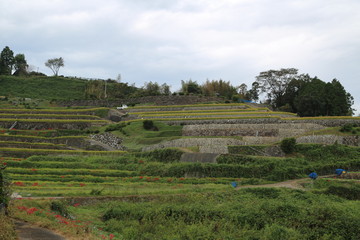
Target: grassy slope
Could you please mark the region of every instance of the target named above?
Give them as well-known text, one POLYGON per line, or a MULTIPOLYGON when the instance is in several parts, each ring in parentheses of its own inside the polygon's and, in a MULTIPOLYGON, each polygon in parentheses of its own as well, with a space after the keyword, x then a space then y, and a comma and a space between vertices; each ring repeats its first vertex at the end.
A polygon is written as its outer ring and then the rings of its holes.
POLYGON ((23 97, 30 98, 51 100, 52 99, 83 99, 86 80, 65 78, 63 77, 25 77, 5 76, 1 75, 0 78, 0 96, 17 97, 23 97))

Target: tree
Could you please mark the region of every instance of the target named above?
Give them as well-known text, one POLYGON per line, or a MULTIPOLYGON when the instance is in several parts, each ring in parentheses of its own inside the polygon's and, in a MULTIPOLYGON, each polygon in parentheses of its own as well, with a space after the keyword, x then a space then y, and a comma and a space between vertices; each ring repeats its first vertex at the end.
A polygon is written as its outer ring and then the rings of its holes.
POLYGON ((352 115, 353 98, 350 94, 346 92, 344 88, 339 81, 335 79, 330 83, 326 83, 316 77, 304 82, 295 98, 294 104, 295 108, 300 116, 337 116, 352 115))
POLYGON ((2 51, 0 55, 0 74, 7 75, 11 75, 12 73, 14 62, 14 54, 12 50, 7 46, 2 50, 2 51))
POLYGON ((293 80, 298 78, 298 70, 294 68, 285 68, 278 70, 271 70, 262 72, 256 77, 256 81, 260 89, 261 93, 267 93, 267 100, 274 108, 278 108, 286 104, 284 100, 284 95, 289 84, 293 80))
POLYGON ((181 86, 182 84, 181 91, 185 94, 201 94, 201 92, 202 92, 200 87, 196 81, 192 81, 191 79, 187 81, 185 81, 181 80, 181 86))
POLYGON ((206 95, 208 96, 215 95, 226 97, 227 99, 231 99, 233 95, 237 94, 236 88, 235 87, 231 85, 229 81, 227 82, 221 79, 219 80, 213 80, 211 81, 207 80, 201 87, 202 92, 206 95))
POLYGON ((58 76, 58 74, 60 67, 64 67, 64 61, 62 57, 58 58, 49 59, 47 60, 49 61, 45 62, 45 66, 50 68, 53 71, 54 75, 54 76, 58 76))
POLYGON ((27 72, 28 67, 27 60, 26 62, 25 55, 23 54, 17 54, 14 58, 14 66, 15 70, 14 75, 26 75, 28 71, 27 72))
POLYGON ((255 82, 252 83, 252 87, 248 92, 247 90, 246 97, 249 100, 255 101, 256 102, 259 98, 259 83, 255 81, 255 82))

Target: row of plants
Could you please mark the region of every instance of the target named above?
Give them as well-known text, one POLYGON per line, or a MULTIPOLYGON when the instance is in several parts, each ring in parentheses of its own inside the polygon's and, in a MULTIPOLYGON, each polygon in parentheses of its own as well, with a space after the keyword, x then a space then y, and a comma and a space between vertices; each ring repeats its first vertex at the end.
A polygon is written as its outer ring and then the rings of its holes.
POLYGON ((163 114, 159 113, 147 114, 139 114, 138 117, 143 117, 141 118, 148 117, 159 117, 184 116, 188 117, 199 116, 207 116, 226 115, 230 115, 228 116, 235 115, 240 115, 238 116, 245 115, 253 115, 251 116, 258 115, 297 115, 293 113, 281 112, 222 112, 202 113, 191 113, 183 112, 181 113, 169 113, 163 114))
POLYGON ((100 117, 92 115, 75 115, 55 114, 0 114, 0 118, 23 119, 86 119, 90 120, 93 119, 95 120, 100 119, 100 117))
MULTIPOLYGON (((247 108, 245 109, 217 109, 199 110, 186 110, 187 113, 203 113, 222 112, 260 112, 264 111, 271 112, 268 108, 247 108)), ((145 112, 129 112, 129 115, 141 115, 154 114, 159 113, 157 114, 162 114, 164 111, 159 112, 155 111, 147 111, 145 112)), ((172 114, 183 113, 186 111, 184 110, 180 110, 182 111, 166 111, 166 113, 172 114)))
POLYGON ((8 108, 6 109, 0 109, 0 113, 22 113, 41 114, 53 114, 51 113, 58 114, 80 114, 78 113, 86 114, 84 113, 92 114, 98 111, 109 110, 109 108, 96 108, 76 109, 60 109, 62 108, 56 109, 21 109, 11 108, 13 109, 8 108))
POLYGON ((98 151, 76 150, 71 150, 49 149, 40 149, 18 148, 8 148, 0 147, 0 151, 1 151, 3 156, 13 156, 28 157, 34 155, 48 155, 48 154, 52 155, 56 154, 56 155, 60 154, 73 155, 116 155, 123 154, 126 152, 124 151, 98 151))
POLYGON ((184 105, 168 105, 152 106, 154 105, 148 106, 137 106, 126 108, 130 110, 133 109, 148 109, 159 108, 161 109, 166 108, 179 108, 198 107, 212 107, 221 106, 219 107, 226 106, 235 106, 251 108, 247 105, 242 103, 227 103, 223 104, 215 103, 212 103, 208 104, 202 104, 184 105))
POLYGON ((0 141, 0 147, 7 147, 14 148, 16 147, 25 148, 52 149, 66 149, 66 145, 65 144, 61 144, 43 143, 37 143, 25 142, 7 141, 0 141))
POLYGON ((109 122, 105 120, 94 120, 76 119, 73 120, 69 119, 21 119, 11 118, 13 119, 7 118, 0 118, 0 122, 9 122, 13 123, 15 122, 22 123, 20 122, 29 123, 49 123, 47 124, 56 123, 69 123, 67 124, 74 123, 102 123, 104 124, 109 122))

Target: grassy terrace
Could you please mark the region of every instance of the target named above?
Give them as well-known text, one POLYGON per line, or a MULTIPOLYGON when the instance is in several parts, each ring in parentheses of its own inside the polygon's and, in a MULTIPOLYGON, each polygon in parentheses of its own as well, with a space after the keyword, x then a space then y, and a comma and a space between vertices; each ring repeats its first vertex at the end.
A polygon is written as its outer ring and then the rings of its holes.
POLYGON ((105 124, 110 122, 106 120, 93 120, 75 119, 71 120, 65 119, 24 119, 8 118, 10 119, 4 118, 0 118, 0 122, 15 122, 22 123, 20 122, 27 123, 50 123, 48 124, 55 123, 80 123, 99 124, 105 124))
POLYGON ((0 113, 17 113, 21 112, 22 113, 41 114, 76 114, 83 113, 81 114, 88 113, 92 113, 101 110, 107 110, 110 108, 95 108, 75 109, 69 109, 59 108, 55 108, 53 109, 0 109, 0 113))
MULTIPOLYGON (((166 111, 166 114, 172 114, 183 113, 186 111, 186 113, 204 113, 223 112, 253 112, 251 111, 257 112, 261 112, 265 111, 272 112, 267 108, 248 108, 244 109, 220 109, 212 110, 214 109, 202 110, 189 110, 173 111, 166 111)), ((164 114, 164 112, 148 111, 144 111, 146 112, 129 112, 130 115, 137 115, 156 114, 164 114)))
POLYGON ((209 115, 213 116, 230 115, 228 116, 236 115, 243 116, 250 115, 255 116, 253 115, 258 115, 262 116, 263 115, 267 116, 274 115, 291 115, 296 116, 296 114, 287 112, 255 112, 257 111, 251 112, 222 112, 212 111, 214 112, 206 113, 194 113, 190 112, 174 113, 166 113, 162 114, 160 113, 156 113, 150 114, 152 113, 142 114, 138 114, 139 117, 179 117, 177 116, 186 117, 193 117, 200 116, 198 117, 205 116, 209 116, 209 115))
POLYGON ((129 110, 134 109, 150 109, 159 108, 163 109, 170 108, 182 108, 201 107, 211 107, 228 106, 232 107, 237 106, 248 107, 249 109, 249 106, 245 104, 233 103, 230 103, 226 104, 204 104, 186 105, 173 105, 155 106, 138 106, 126 108, 129 110))

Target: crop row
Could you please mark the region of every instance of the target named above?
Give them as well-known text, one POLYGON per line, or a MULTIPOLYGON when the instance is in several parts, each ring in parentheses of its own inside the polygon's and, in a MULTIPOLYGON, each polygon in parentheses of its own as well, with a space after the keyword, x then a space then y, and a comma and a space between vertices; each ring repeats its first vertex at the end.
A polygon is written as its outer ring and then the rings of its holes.
POLYGON ((247 115, 292 115, 296 116, 297 115, 293 113, 283 112, 223 112, 203 113, 193 113, 184 112, 180 113, 176 113, 156 114, 157 113, 149 114, 139 114, 139 117, 155 117, 182 116, 186 117, 195 116, 204 116, 225 115, 240 115, 238 116, 247 115))
POLYGON ((47 148, 45 149, 51 148, 62 149, 66 147, 66 145, 65 144, 61 144, 43 143, 36 143, 26 142, 8 141, 0 141, 0 146, 3 147, 10 147, 15 148, 15 146, 18 146, 22 148, 47 148))
MULTIPOLYGON (((167 111, 165 112, 171 114, 182 113, 203 113, 222 112, 251 112, 262 111, 273 112, 266 108, 248 108, 246 109, 218 109, 200 110, 193 110, 171 111, 167 111)), ((154 111, 147 111, 145 112, 129 112, 130 115, 138 115, 155 114, 158 112, 154 111)), ((162 111, 158 113, 161 114, 164 112, 162 111)))
POLYGON ((171 105, 153 106, 140 106, 130 107, 128 108, 129 110, 134 109, 145 109, 162 108, 176 108, 193 107, 208 107, 225 106, 244 106, 249 107, 248 105, 239 103, 230 103, 226 104, 202 104, 184 105, 171 105))
POLYGON ((72 114, 83 113, 87 113, 91 114, 97 111, 102 110, 108 110, 108 108, 92 108, 90 109, 0 109, 0 113, 24 113, 39 114, 43 113, 44 114, 48 113, 51 114, 51 113, 58 114, 69 114, 74 113, 72 114))
MULTIPOLYGON (((267 119, 271 118, 276 119, 281 119, 280 117, 276 116, 248 116, 246 117, 207 117, 191 118, 187 119, 183 118, 156 118, 156 121, 183 121, 192 120, 190 121, 197 120, 221 120, 240 119, 267 119)), ((137 119, 125 121, 126 123, 129 122, 137 122, 147 120, 155 120, 153 119, 147 119, 143 118, 145 119, 137 119)))
POLYGON ((0 118, 0 122, 15 122, 22 123, 20 122, 31 123, 108 123, 108 121, 104 120, 89 120, 79 119, 73 120, 55 119, 15 119, 17 118, 8 119, 0 118))
POLYGON ((93 115, 79 115, 59 114, 19 114, 15 113, 17 114, 0 114, 0 118, 11 119, 15 119, 13 118, 20 119, 79 119, 98 120, 101 118, 100 117, 93 115))
POLYGON ((63 176, 72 175, 88 175, 106 177, 118 177, 133 176, 137 173, 133 171, 116 170, 104 169, 74 169, 64 168, 60 169, 48 168, 19 168, 9 167, 8 169, 7 167, 7 172, 12 174, 16 174, 39 175, 59 175, 63 176))
POLYGON ((67 150, 47 149, 35 149, 15 148, 0 148, 0 152, 4 155, 19 156, 26 157, 24 156, 39 155, 56 154, 77 155, 116 155, 123 154, 126 152, 124 151, 94 151, 74 150, 67 150))

